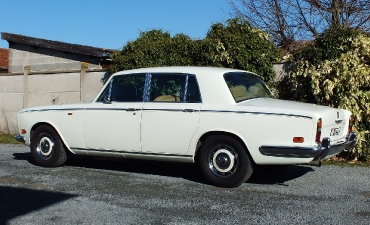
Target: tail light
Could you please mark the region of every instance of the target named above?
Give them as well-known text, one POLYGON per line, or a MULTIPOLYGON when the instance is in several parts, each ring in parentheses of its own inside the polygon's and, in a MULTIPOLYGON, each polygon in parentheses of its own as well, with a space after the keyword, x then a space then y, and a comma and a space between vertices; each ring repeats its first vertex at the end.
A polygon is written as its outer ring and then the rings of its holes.
POLYGON ((355 119, 353 115, 351 115, 349 119, 348 134, 349 135, 352 131, 353 126, 355 119))
POLYGON ((316 140, 315 139, 316 143, 320 143, 321 141, 321 134, 322 124, 322 120, 321 118, 317 121, 317 125, 316 140))

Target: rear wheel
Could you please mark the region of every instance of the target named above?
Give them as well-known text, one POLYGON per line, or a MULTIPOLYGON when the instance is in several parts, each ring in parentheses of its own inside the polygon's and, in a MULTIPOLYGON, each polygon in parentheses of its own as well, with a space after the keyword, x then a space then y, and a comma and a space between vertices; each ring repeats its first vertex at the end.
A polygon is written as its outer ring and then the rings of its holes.
POLYGON ((67 155, 62 142, 59 136, 55 130, 49 126, 45 125, 40 125, 33 133, 31 139, 31 154, 32 158, 37 165, 45 167, 55 167, 63 165, 67 159, 67 155))
POLYGON ((236 187, 248 180, 253 171, 252 164, 246 151, 238 141, 228 136, 220 135, 214 135, 206 139, 199 152, 199 161, 200 167, 205 177, 214 185, 224 187, 236 187))

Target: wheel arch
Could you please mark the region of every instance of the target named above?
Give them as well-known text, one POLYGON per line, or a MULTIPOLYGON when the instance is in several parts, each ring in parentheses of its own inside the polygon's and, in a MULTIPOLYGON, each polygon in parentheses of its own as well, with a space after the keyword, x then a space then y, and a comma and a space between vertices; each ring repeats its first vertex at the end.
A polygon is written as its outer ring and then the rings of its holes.
POLYGON ((30 134, 30 142, 31 142, 34 131, 39 127, 43 125, 48 126, 54 130, 59 136, 64 146, 69 152, 74 154, 70 149, 68 145, 66 143, 63 136, 60 133, 51 123, 45 122, 39 122, 35 124, 34 124, 31 129, 30 134))
POLYGON ((204 143, 206 139, 210 137, 210 136, 219 135, 223 135, 228 136, 238 141, 242 146, 248 155, 251 160, 253 164, 255 163, 253 158, 250 153, 248 148, 245 142, 241 137, 236 134, 226 131, 211 131, 204 133, 198 140, 196 147, 195 154, 195 159, 194 157, 195 162, 197 162, 197 158, 201 149, 202 143, 204 143))

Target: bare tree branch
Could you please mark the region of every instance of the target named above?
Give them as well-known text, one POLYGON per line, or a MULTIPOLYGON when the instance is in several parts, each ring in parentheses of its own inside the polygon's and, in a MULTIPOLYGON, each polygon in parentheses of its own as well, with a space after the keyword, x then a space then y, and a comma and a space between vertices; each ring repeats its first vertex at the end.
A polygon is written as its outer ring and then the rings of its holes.
POLYGON ((329 28, 336 28, 343 27, 347 28, 352 27, 366 31, 370 31, 370 0, 227 0, 233 10, 234 15, 244 18, 252 25, 270 34, 271 38, 280 46, 287 49, 293 41, 300 40, 310 40, 329 28))

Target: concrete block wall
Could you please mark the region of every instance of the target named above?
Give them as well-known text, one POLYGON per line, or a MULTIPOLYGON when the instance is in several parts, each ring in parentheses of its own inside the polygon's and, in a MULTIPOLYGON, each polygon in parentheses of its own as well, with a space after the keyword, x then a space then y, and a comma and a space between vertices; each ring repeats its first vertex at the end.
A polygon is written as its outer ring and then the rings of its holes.
POLYGON ((9 43, 9 73, 23 73, 23 69, 26 65, 31 67, 31 71, 62 71, 79 70, 81 67, 81 62, 87 62, 89 65, 89 69, 103 69, 99 64, 99 60, 95 57, 91 57, 87 55, 76 54, 39 47, 32 46, 18 43, 9 43))
MULTIPOLYGON (((62 104, 92 101, 103 86, 102 79, 106 75, 106 71, 87 71, 85 74, 83 79, 81 79, 81 73, 77 72, 69 73, 57 73, 39 74, 31 73, 28 77, 28 100, 27 105, 30 107, 45 105, 62 104)), ((24 107, 24 96, 23 92, 24 88, 24 75, 0 75, 0 132, 14 133, 18 133, 17 122, 17 113, 24 107)))
POLYGON ((103 86, 103 78, 106 77, 108 72, 88 72, 83 80, 82 93, 82 98, 81 96, 83 102, 92 101, 97 95, 103 86))
POLYGON ((38 106, 42 105, 63 104, 71 103, 80 101, 80 73, 62 73, 58 74, 34 74, 28 76, 28 107, 38 106))
POLYGON ((23 76, 18 75, 16 76, 0 76, 0 132, 13 133, 17 131, 17 112, 23 108, 23 76))

